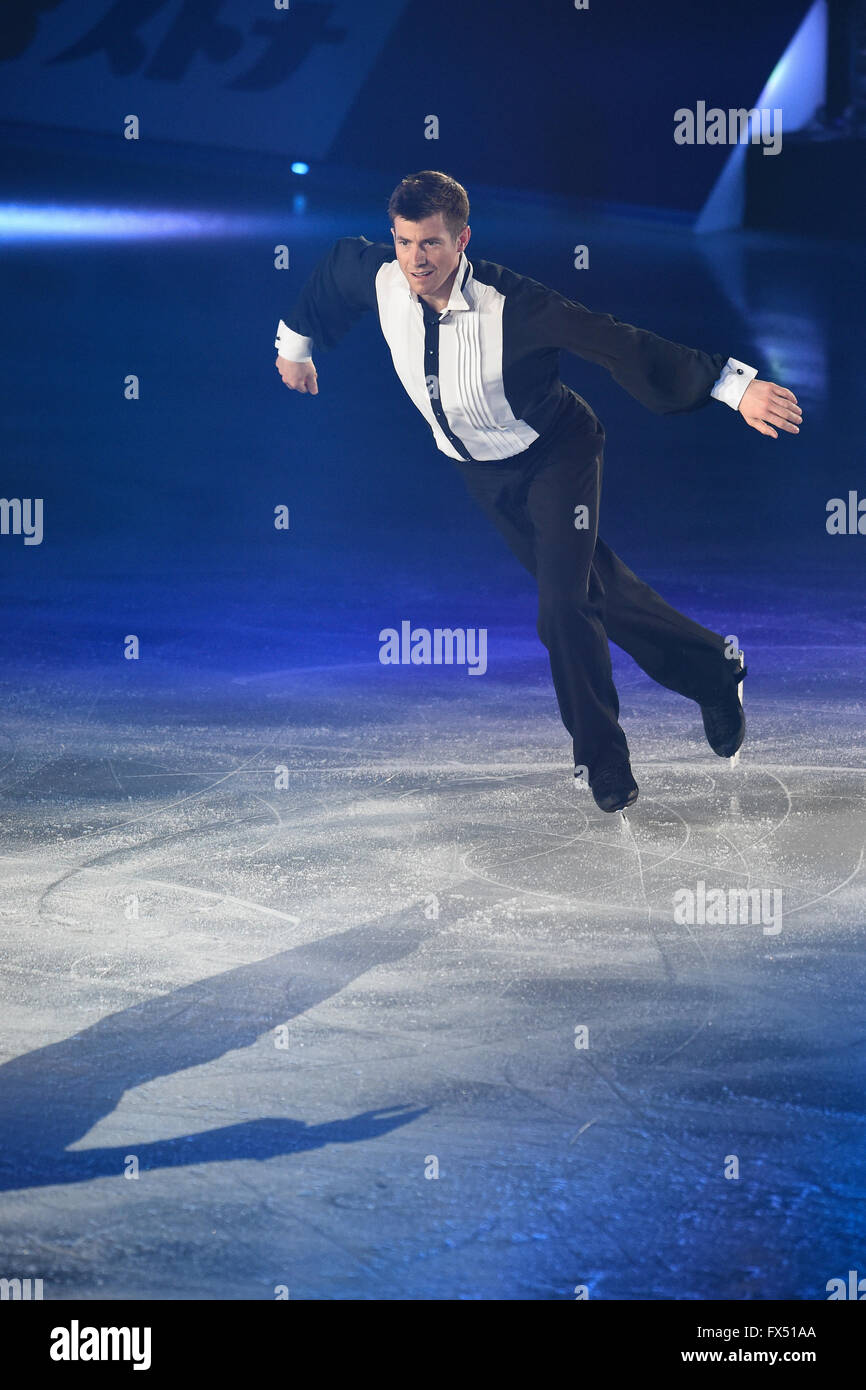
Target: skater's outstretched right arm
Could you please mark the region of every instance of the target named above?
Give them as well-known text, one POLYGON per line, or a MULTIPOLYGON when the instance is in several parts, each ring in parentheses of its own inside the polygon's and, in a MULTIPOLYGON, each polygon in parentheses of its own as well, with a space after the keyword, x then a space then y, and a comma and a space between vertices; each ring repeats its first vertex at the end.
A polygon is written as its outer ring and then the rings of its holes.
POLYGON ((285 319, 280 319, 274 346, 279 350, 276 365, 284 384, 302 393, 318 394, 317 376, 312 357, 314 346, 328 351, 335 347, 364 312, 376 306, 376 277, 382 265, 395 257, 393 245, 371 242, 363 236, 339 238, 313 269, 291 311, 285 319))

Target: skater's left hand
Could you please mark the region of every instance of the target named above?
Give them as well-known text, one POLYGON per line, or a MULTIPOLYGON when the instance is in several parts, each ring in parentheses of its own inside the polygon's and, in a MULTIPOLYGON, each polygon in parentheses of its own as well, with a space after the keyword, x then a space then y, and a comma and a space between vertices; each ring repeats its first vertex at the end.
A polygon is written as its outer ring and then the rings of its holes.
POLYGON ((802 417, 802 412, 793 393, 788 389, 771 382, 755 378, 749 383, 737 408, 749 425, 765 435, 778 439, 778 431, 771 426, 775 425, 787 432, 798 433, 802 417))

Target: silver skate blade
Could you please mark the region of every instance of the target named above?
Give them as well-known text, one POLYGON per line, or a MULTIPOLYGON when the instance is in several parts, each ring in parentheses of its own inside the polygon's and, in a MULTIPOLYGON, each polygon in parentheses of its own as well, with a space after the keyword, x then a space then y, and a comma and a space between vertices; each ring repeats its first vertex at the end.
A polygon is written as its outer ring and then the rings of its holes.
MULTIPOLYGON (((739 766, 741 749, 738 749, 736 753, 729 758, 729 767, 732 771, 739 766)), ((744 681, 741 680, 737 687, 738 696, 741 707, 743 707, 743 691, 744 681)), ((744 651, 740 648, 740 658, 742 665, 745 665, 745 656, 744 651)))

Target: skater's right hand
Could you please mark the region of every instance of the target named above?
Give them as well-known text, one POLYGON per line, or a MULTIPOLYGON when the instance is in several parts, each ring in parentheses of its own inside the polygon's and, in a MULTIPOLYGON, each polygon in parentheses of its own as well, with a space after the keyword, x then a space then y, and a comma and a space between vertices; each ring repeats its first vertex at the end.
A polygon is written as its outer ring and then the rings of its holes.
POLYGON ((299 362, 290 361, 277 356, 276 361, 276 366, 285 385, 291 389, 310 394, 318 394, 317 375, 312 359, 299 362))

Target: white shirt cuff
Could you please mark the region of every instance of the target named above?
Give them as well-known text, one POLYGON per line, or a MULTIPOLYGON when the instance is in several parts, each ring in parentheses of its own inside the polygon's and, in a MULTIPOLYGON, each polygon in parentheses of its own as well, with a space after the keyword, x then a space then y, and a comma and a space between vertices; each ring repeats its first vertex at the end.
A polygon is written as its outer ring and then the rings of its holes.
POLYGON ((729 358, 711 392, 713 397, 724 402, 734 409, 738 409, 742 397, 748 385, 757 375, 757 369, 735 359, 729 358))
POLYGON ((274 345, 278 350, 278 355, 286 360, 296 362, 311 360, 313 345, 313 339, 301 335, 290 329, 281 318, 278 327, 277 336, 274 345))

